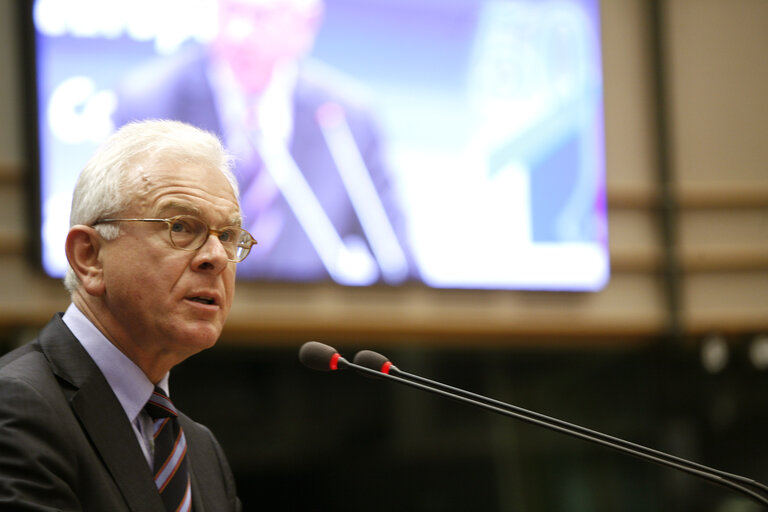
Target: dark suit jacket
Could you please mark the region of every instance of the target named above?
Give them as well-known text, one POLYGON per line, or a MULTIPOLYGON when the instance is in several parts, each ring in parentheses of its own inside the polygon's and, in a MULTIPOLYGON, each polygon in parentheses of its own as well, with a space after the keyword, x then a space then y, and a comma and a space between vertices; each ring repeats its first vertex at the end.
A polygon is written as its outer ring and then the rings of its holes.
MULTIPOLYGON (((73 511, 118 512, 124 511, 165 512, 151 472, 131 426, 119 402, 97 366, 57 314, 34 341, 7 354, 0 359, 0 511, 73 511)), ((181 414, 180 419, 187 440, 193 495, 193 511, 240 511, 240 502, 236 496, 233 476, 220 446, 209 430, 181 414)))
MULTIPOLYGON (((402 214, 382 152, 379 132, 367 106, 367 101, 350 80, 314 61, 301 65, 293 98, 294 116, 290 153, 332 224, 342 239, 352 236, 366 242, 365 234, 353 207, 318 122, 318 108, 329 102, 341 106, 359 152, 409 263, 410 273, 415 271, 407 245, 402 214)), ((195 49, 167 58, 157 60, 130 72, 117 88, 118 104, 113 119, 117 127, 130 121, 152 118, 174 119, 189 123, 212 132, 225 139, 227 128, 221 125, 211 85, 207 76, 207 58, 202 51, 195 49)), ((299 281, 328 278, 327 273, 309 238, 284 199, 280 196, 271 207, 280 212, 285 222, 276 243, 270 248, 256 246, 246 260, 238 266, 238 277, 257 277, 299 281)), ((236 172, 243 191, 253 179, 253 170, 246 167, 247 162, 238 160, 236 172)), ((253 206, 243 202, 242 207, 246 229, 254 217, 253 206)), ((254 231, 253 236, 258 240, 260 234, 254 231)))

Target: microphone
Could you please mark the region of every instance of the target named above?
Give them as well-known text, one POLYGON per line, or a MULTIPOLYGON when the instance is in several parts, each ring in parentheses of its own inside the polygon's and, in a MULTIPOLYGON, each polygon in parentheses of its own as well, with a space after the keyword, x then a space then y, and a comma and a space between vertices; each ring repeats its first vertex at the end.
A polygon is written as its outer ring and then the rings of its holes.
POLYGON ((550 423, 610 442, 628 449, 646 454, 702 471, 709 471, 723 479, 733 481, 759 490, 768 493, 768 487, 751 479, 712 468, 663 452, 589 429, 493 399, 413 374, 402 371, 389 360, 386 356, 370 350, 362 350, 356 354, 353 359, 354 363, 372 369, 376 369, 384 374, 393 375, 408 379, 464 396, 492 405, 545 421, 550 423))
MULTIPOLYGON (((341 358, 340 354, 333 348, 327 345, 318 342, 310 341, 302 345, 299 352, 299 359, 304 365, 312 369, 320 371, 332 371, 338 369, 338 363, 341 358)), ((344 359, 343 364, 347 362, 344 359)))
POLYGON ((768 487, 747 478, 723 472, 662 452, 594 431, 464 390, 401 371, 382 355, 368 350, 358 352, 352 363, 343 358, 333 347, 317 342, 307 342, 300 348, 299 357, 301 362, 312 369, 324 371, 340 369, 353 369, 365 375, 378 377, 419 389, 506 416, 511 417, 580 439, 594 443, 642 459, 679 470, 738 492, 763 505, 768 505, 768 498, 758 493, 753 488, 768 493, 768 487))

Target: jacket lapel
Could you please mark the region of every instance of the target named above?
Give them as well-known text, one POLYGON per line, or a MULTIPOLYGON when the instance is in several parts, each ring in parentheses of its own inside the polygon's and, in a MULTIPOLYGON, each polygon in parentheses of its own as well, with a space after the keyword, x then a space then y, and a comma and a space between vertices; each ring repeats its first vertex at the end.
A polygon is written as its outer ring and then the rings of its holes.
MULTIPOLYGON (((211 465, 211 460, 204 457, 200 452, 206 445, 199 437, 199 433, 194 422, 182 413, 179 416, 179 421, 186 437, 188 446, 187 457, 192 489, 192 510, 196 512, 204 512, 206 509, 205 503, 209 501, 211 490, 201 487, 201 478, 206 478, 206 471, 211 465)), ((211 510, 215 510, 215 504, 209 503, 206 504, 214 506, 211 510)))
POLYGON ((201 488, 200 483, 194 469, 194 460, 190 458, 189 467, 192 491, 192 510, 195 512, 204 512, 206 509, 203 503, 204 492, 201 488))
POLYGON ((131 510, 145 512, 164 512, 164 507, 155 486, 152 476, 132 428, 120 404, 103 376, 91 358, 57 315, 40 334, 40 344, 56 375, 70 384, 72 388, 65 391, 73 410, 82 424, 83 428, 123 495, 131 510))

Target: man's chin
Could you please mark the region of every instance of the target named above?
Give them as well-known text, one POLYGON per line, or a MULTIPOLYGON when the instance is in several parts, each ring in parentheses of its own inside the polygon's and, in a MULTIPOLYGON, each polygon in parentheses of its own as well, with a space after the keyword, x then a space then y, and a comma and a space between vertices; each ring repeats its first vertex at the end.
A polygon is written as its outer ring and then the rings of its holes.
POLYGON ((221 334, 221 327, 207 322, 200 322, 195 325, 190 326, 190 329, 182 335, 182 339, 180 341, 185 347, 189 349, 190 355, 212 347, 216 344, 221 334))

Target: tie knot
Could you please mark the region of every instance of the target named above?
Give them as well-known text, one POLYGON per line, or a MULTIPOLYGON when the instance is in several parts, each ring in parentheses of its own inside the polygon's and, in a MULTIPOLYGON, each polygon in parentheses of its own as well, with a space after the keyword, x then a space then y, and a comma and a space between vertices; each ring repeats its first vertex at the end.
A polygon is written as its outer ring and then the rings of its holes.
POLYGON ((150 398, 145 407, 146 412, 154 419, 170 417, 174 417, 178 415, 175 407, 167 395, 158 387, 155 388, 150 398))

